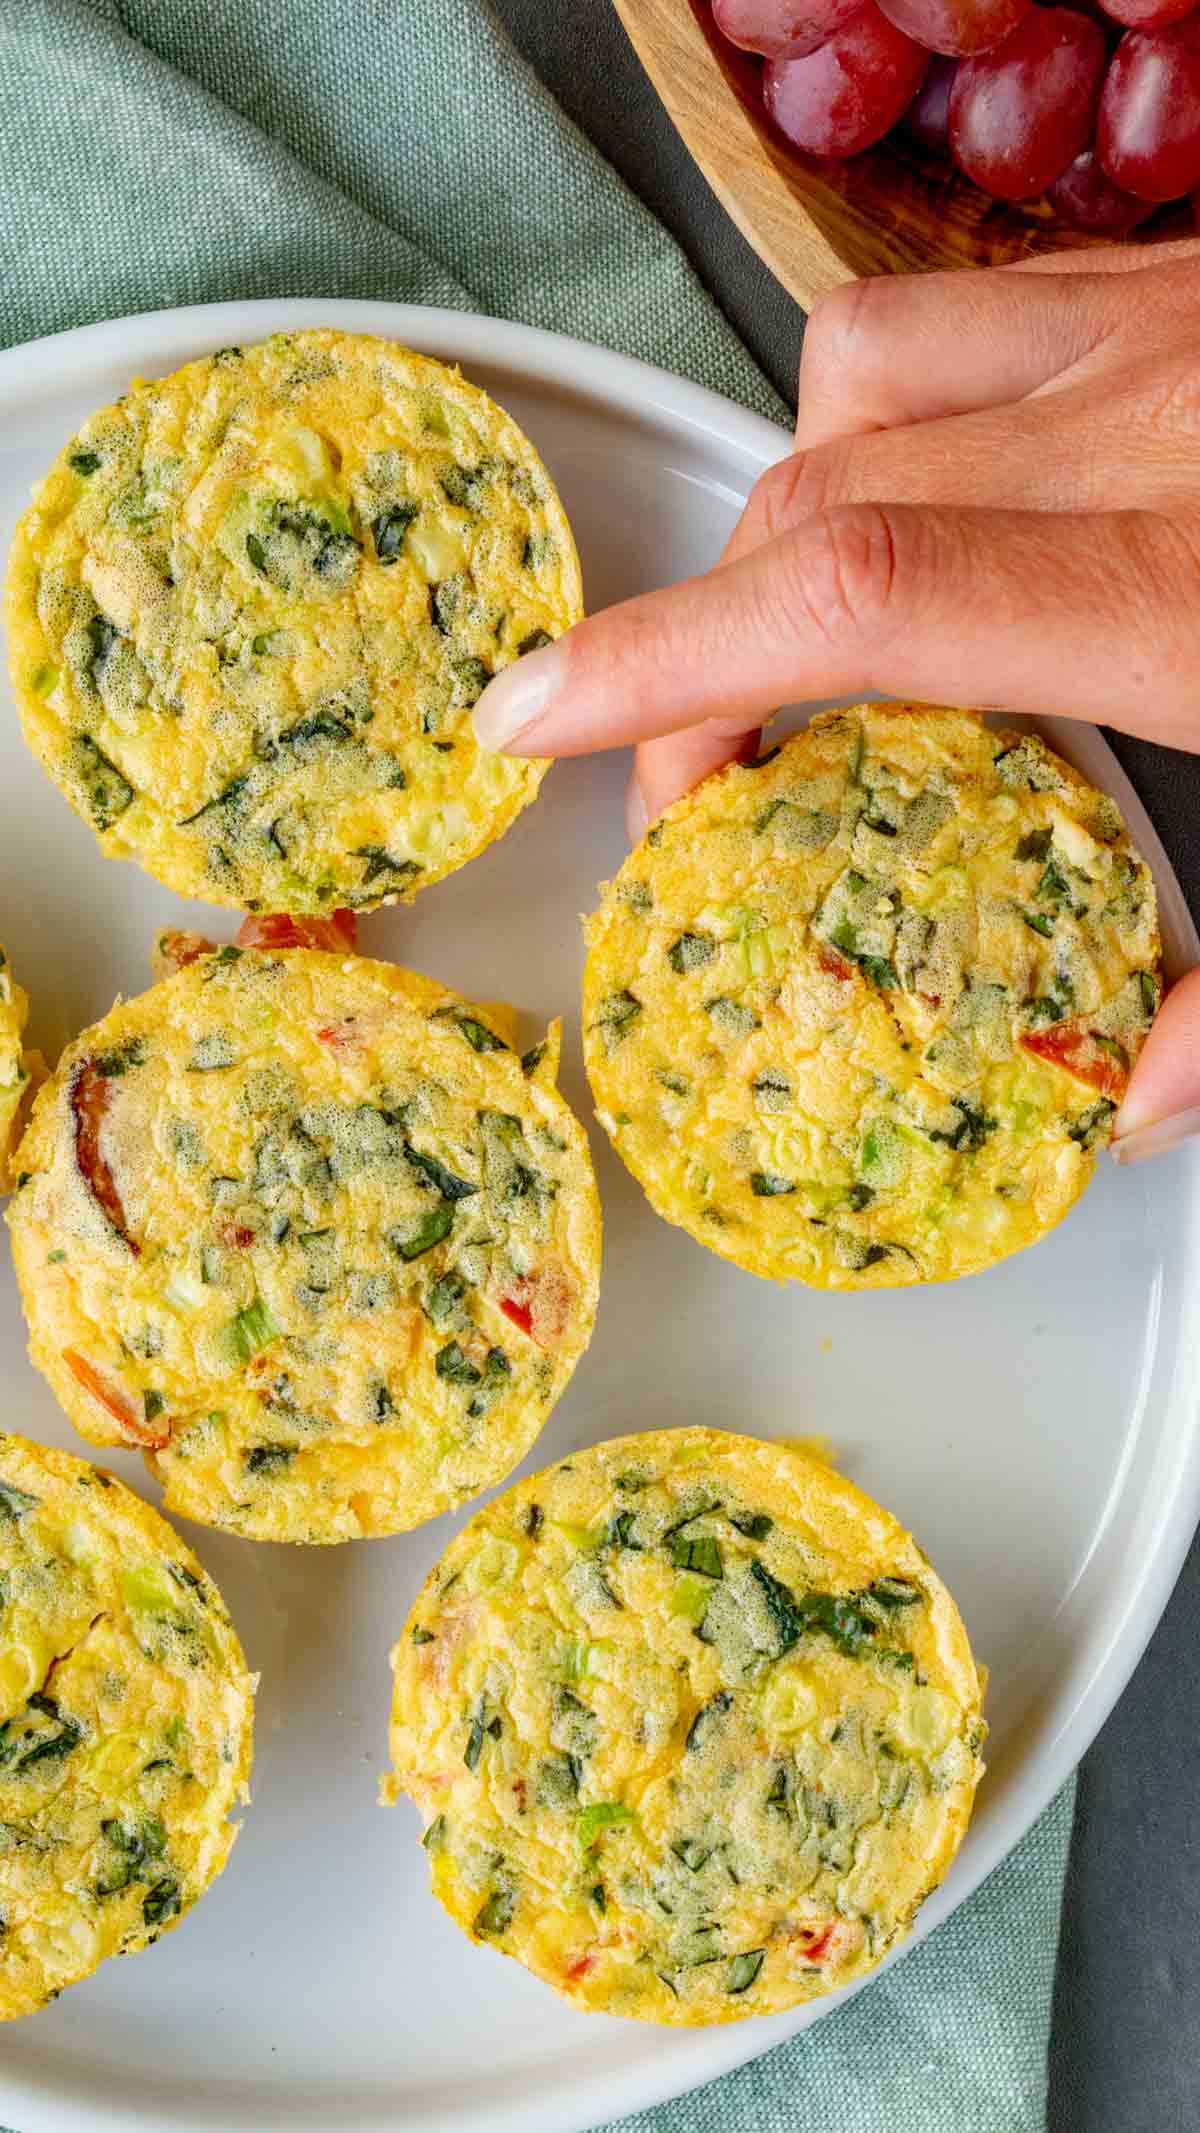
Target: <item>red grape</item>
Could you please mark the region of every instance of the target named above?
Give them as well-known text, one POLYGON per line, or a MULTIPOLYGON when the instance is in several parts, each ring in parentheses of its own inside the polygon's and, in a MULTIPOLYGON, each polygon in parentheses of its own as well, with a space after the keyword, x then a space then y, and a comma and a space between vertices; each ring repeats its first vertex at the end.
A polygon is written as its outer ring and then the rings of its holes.
POLYGON ((1103 0, 1105 12, 1116 22, 1125 27, 1147 28, 1164 26, 1178 21, 1196 11, 1197 0, 1103 0))
POLYGON ((713 12, 718 27, 733 44, 768 57, 777 57, 793 49, 811 50, 843 25, 861 6, 864 0, 713 0, 713 12))
POLYGON ((1190 20, 1165 29, 1129 32, 1121 41, 1109 69, 1101 101, 1096 146, 1101 165, 1115 184, 1144 200, 1158 202, 1178 198, 1200 183, 1200 21, 1190 20))
POLYGON ((950 132, 953 155, 963 171, 986 191, 1003 199, 1020 200, 1038 195, 1057 180, 1091 139, 1107 58, 1104 33, 1085 15, 1058 7, 1036 7, 996 51, 964 60, 959 66, 950 100, 950 132))
POLYGON ((763 78, 763 98, 769 115, 795 145, 817 156, 846 158, 877 142, 899 120, 920 84, 929 62, 927 52, 893 25, 870 0, 828 41, 810 53, 788 55, 768 61, 763 78))
POLYGON ((1096 234, 1117 237, 1127 235, 1153 212, 1152 204, 1137 199, 1113 184, 1106 176, 1092 148, 1083 151, 1049 190, 1047 197, 1061 219, 1075 228, 1096 234))
POLYGON ((895 24, 927 49, 949 56, 960 56, 992 49, 1005 40, 1030 10, 1034 0, 879 0, 884 11, 895 24))
POLYGON ((939 156, 949 156, 949 99, 958 61, 943 57, 934 57, 924 80, 904 117, 904 129, 928 153, 939 156))

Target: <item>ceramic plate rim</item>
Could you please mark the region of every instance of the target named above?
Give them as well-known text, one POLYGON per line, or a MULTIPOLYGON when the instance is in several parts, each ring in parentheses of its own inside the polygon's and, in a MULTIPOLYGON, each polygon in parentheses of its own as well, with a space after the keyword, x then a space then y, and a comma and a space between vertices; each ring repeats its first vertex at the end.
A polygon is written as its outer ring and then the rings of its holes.
MULTIPOLYGON (((541 389, 597 403, 636 426, 652 419, 659 432, 714 438, 744 464, 749 481, 787 452, 787 432, 706 388, 642 361, 557 333, 450 309, 331 297, 240 300, 143 312, 58 333, 0 352, 0 409, 11 416, 83 385, 94 371, 119 361, 163 370, 229 341, 334 322, 347 329, 388 334, 462 364, 500 366, 541 389)), ((1037 1740, 991 1812, 980 1816, 954 1875, 951 1902, 944 1887, 925 1908, 907 1946, 924 1937, 992 1873, 1062 1787, 1125 1688, 1171 1595, 1200 1515, 1200 1409, 1184 1413, 1176 1392, 1174 1428, 1161 1453, 1153 1532, 1098 1625, 1091 1624, 1063 1688, 1056 1688, 1037 1740)), ((569 2133, 673 2099, 761 2055, 849 1996, 767 2021, 693 2033, 690 2058, 670 2057, 657 2067, 610 2071, 586 2082, 565 2113, 561 2096, 493 2098, 489 2123, 496 2133, 569 2133)), ((1043 720, 1053 739, 1113 792, 1154 867, 1177 967, 1200 959, 1200 938, 1160 840, 1105 740, 1094 730, 1043 720)), ((4 2102, 4 2110, 22 2113, 21 2133, 40 2133, 57 2098, 47 2084, 36 2083, 4 2102)), ((136 2125, 125 2104, 94 2098, 88 2122, 93 2133, 136 2125)), ((453 2133, 457 2112, 440 2108, 406 2121, 407 2133, 453 2133)), ((239 2121, 247 2127, 286 2122, 286 2097, 277 2106, 239 2121)), ((392 2115, 354 2120, 361 2133, 391 2133, 401 2122, 392 2115)), ((233 2133, 232 2098, 216 2091, 213 2111, 223 2111, 222 2133, 233 2133)), ((69 2105, 54 2122, 54 2133, 84 2127, 69 2105)), ((197 2128, 191 2113, 175 2123, 197 2128)))

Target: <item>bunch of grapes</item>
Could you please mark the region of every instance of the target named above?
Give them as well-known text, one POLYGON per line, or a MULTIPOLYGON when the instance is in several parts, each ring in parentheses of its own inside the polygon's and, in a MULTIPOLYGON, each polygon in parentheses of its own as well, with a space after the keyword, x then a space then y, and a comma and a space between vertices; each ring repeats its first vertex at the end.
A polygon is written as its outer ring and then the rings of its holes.
POLYGON ((928 153, 950 156, 962 172, 988 193, 1011 202, 1047 196, 1062 221, 1087 232, 1121 237, 1136 227, 1161 203, 1182 198, 1200 187, 1200 0, 1069 0, 1053 6, 1034 0, 712 0, 715 22, 733 43, 764 58, 762 93, 768 115, 794 144, 815 156, 843 159, 873 145, 899 123, 928 153))

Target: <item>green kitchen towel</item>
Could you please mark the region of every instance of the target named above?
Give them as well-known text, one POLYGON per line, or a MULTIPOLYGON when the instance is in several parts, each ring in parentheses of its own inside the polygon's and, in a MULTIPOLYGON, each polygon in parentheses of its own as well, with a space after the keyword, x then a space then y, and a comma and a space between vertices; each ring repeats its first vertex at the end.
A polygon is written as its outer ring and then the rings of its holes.
MULTIPOLYGON (((275 295, 369 297, 440 304, 498 314, 607 343, 694 378, 778 419, 785 412, 669 238, 563 117, 505 39, 481 0, 0 0, 0 340, 10 344, 91 320, 194 301, 275 295)), ((611 2133, 1002 2133, 1044 2133, 1049 2006, 1074 1788, 1069 1787, 989 1882, 930 1941, 810 2032, 688 2099, 621 2122, 611 2133)))
POLYGON ((1062 1894, 1076 1788, 1072 1778, 1038 1822, 978 1892, 926 1941, 811 2030, 682 2100, 619 2120, 595 2133, 1043 2133, 1046 2125, 1047 2047, 1062 1894))

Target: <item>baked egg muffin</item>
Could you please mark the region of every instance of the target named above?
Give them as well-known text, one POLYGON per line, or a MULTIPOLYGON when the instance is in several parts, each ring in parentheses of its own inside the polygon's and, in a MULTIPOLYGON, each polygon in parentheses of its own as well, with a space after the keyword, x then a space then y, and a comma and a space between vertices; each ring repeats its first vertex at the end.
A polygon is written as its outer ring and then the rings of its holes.
POLYGON ((252 910, 313 912, 406 900, 489 845, 535 796, 546 766, 477 750, 469 712, 492 674, 566 629, 583 613, 578 555, 557 492, 533 446, 507 414, 454 369, 385 340, 318 328, 208 355, 162 380, 136 380, 122 399, 92 415, 55 461, 15 531, 6 606, 13 684, 27 743, 111 857, 131 857, 179 893, 252 910))
POLYGON ((14 979, 5 952, 0 948, 0 1191, 9 1191, 12 1181, 10 1163, 11 1150, 18 1135, 21 1110, 28 1091, 34 1062, 40 1065, 40 1055, 26 1056, 23 1041, 29 1008, 27 995, 14 979))
POLYGON ((689 2027, 782 2011, 866 1973, 904 1936, 919 1905, 944 1877, 965 1831, 982 1765, 981 1685, 961 1620, 946 1589, 899 1523, 824 1463, 793 1446, 690 1427, 603 1442, 512 1488, 475 1515, 432 1572, 395 1647, 389 1802, 407 1791, 421 1809, 435 1895, 468 1934, 513 1956, 581 2008, 689 2027))
POLYGON ((138 1952, 172 1928, 222 1870, 240 1826, 227 1817, 248 1796, 254 1682, 219 1594, 200 1563, 161 1517, 107 1473, 61 1452, 5 1434, 0 1437, 0 2020, 30 2014, 112 1955, 138 1952))
POLYGON ((142 1448, 174 1511, 254 1538, 325 1543, 397 1532, 431 1517, 503 1477, 530 1447, 589 1339, 598 1290, 600 1215, 585 1133, 555 1088, 559 1031, 521 1058, 508 1042, 507 1010, 475 1008, 433 981, 382 963, 295 946, 276 954, 228 946, 195 959, 79 1036, 38 1098, 17 1157, 22 1177, 8 1215, 33 1360, 84 1437, 142 1448))
POLYGON ((1111 798, 1089 786, 1033 733, 993 732, 971 711, 875 703, 824 715, 757 763, 731 765, 674 804, 627 859, 588 925, 583 1007, 586 1061, 601 1123, 659 1214, 756 1275, 842 1289, 942 1281, 980 1270, 1047 1234, 1086 1188, 1161 996, 1155 888, 1111 798))

